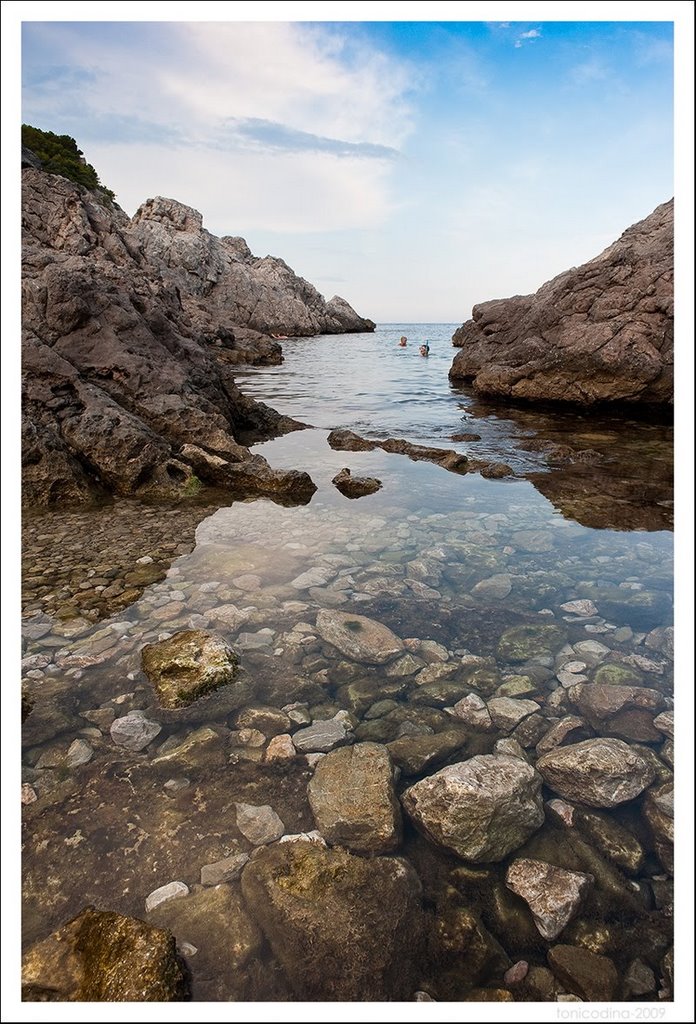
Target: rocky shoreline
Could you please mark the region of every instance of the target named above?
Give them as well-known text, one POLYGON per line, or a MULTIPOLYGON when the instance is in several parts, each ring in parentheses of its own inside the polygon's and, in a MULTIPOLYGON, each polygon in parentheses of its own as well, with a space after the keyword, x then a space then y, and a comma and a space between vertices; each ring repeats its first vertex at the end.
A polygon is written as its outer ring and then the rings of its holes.
POLYGON ((280 363, 282 350, 270 333, 305 335, 373 330, 375 324, 358 316, 340 296, 327 302, 279 258, 254 258, 242 238, 217 238, 202 228, 201 214, 172 200, 159 198, 146 202, 131 220, 104 196, 41 169, 27 157, 22 174, 22 462, 23 502, 30 507, 97 501, 109 495, 173 500, 193 493, 203 484, 226 488, 230 495, 258 493, 305 500, 312 482, 296 474, 280 474, 247 450, 248 439, 266 438, 304 426, 242 396, 232 373, 238 363, 280 363))
MULTIPOLYGON (((511 478, 509 501, 492 503, 475 488, 448 495, 447 514, 408 493, 440 476, 515 477, 510 465, 455 450, 333 429, 326 438, 332 450, 409 456, 403 493, 343 466, 319 501, 307 472, 273 468, 247 445, 307 426, 241 394, 231 373, 241 361, 276 362, 282 357, 270 334, 372 330, 341 298, 326 302, 279 259, 255 259, 242 239, 210 236, 196 211, 167 199, 149 200, 130 222, 117 207, 28 161, 24 173, 24 497, 26 501, 22 627, 23 997, 29 1001, 267 1001, 658 1002, 673 997, 673 651, 671 579, 660 516, 636 545, 611 530, 591 540, 570 517, 592 519, 583 470, 601 459, 589 432, 573 446, 527 433, 523 444, 577 471, 563 496, 569 519, 534 504, 511 478)), ((660 207, 655 229, 643 221, 598 259, 508 306, 491 302, 463 329, 457 373, 481 391, 527 397, 550 380, 540 361, 521 388, 516 355, 552 307, 583 333, 563 297, 581 281, 600 288, 638 266, 668 234, 669 210, 660 207)), ((668 371, 632 377, 621 398, 663 401, 668 371)), ((668 273, 654 280, 653 306, 637 310, 643 327, 662 331, 668 273)), ((622 473, 615 500, 632 514, 644 495, 622 473)), ((608 398, 579 378, 573 399, 608 398)), ((536 487, 553 491, 554 473, 539 473, 536 487)), ((478 444, 479 433, 452 434, 456 444, 478 444)))

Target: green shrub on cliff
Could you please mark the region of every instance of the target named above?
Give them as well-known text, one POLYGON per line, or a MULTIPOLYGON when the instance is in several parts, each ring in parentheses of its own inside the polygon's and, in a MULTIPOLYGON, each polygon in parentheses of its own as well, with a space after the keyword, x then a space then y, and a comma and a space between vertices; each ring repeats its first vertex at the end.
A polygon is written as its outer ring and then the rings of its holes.
POLYGON ((94 167, 85 161, 82 151, 78 147, 75 139, 67 135, 57 135, 53 132, 41 130, 26 124, 22 124, 22 143, 39 157, 46 171, 63 176, 83 186, 91 191, 100 192, 111 200, 115 200, 115 193, 102 185, 94 167))

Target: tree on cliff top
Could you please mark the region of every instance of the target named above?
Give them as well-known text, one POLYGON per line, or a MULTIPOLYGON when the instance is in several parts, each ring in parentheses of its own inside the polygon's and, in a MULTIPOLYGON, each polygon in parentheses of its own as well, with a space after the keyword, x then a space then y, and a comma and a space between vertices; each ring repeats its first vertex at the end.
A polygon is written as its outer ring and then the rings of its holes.
POLYGON ((32 151, 41 161, 46 171, 63 176, 94 192, 100 192, 111 200, 115 200, 115 193, 102 185, 94 167, 85 161, 83 153, 78 147, 75 139, 67 135, 58 135, 23 123, 22 128, 22 144, 32 151))

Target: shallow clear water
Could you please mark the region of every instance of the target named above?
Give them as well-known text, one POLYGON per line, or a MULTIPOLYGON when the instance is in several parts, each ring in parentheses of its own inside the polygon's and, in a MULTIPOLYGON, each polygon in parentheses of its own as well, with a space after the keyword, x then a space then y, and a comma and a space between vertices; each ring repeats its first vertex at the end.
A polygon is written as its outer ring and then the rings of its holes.
MULTIPOLYGON (((238 713, 214 699, 184 713, 159 714, 140 665, 141 646, 187 628, 215 629, 237 649, 253 692, 248 703, 281 707, 300 701, 315 721, 348 710, 357 739, 392 742, 405 735, 437 735, 451 727, 446 708, 474 688, 488 698, 507 681, 528 674, 529 693, 552 720, 569 711, 559 700, 564 664, 581 661, 584 679, 605 662, 626 668, 641 685, 672 695, 671 661, 664 651, 644 642, 653 629, 671 625, 670 434, 667 426, 574 414, 496 409, 447 384, 453 325, 394 325, 363 335, 285 341, 282 367, 248 369, 237 378, 243 391, 313 426, 256 447, 273 466, 308 470, 319 489, 307 506, 286 509, 266 500, 233 503, 199 523, 194 551, 174 559, 165 579, 148 587, 133 605, 98 624, 53 622, 43 635, 27 642, 25 692, 45 710, 30 714, 25 727, 25 777, 40 798, 27 808, 27 938, 37 938, 90 900, 139 915, 147 893, 176 877, 193 886, 203 865, 248 846, 235 828, 231 800, 273 804, 290 832, 313 827, 304 796, 307 764, 287 768, 282 786, 230 730, 238 713), (412 671, 397 676, 386 667, 353 666, 315 632, 320 609, 357 612, 389 626, 416 655, 412 671), (325 433, 340 426, 374 438, 399 437, 506 462, 521 476, 500 480, 450 473, 437 466, 382 452, 333 452, 325 433), (95 752, 87 765, 66 772, 62 758, 87 721, 79 716, 100 709, 144 709, 164 727, 146 752, 130 755, 110 742, 108 725, 85 735, 95 752), (513 657, 501 637, 513 627, 558 625, 554 647, 531 657, 513 657), (218 729, 213 749, 179 765, 156 758, 203 723, 218 729), (541 437, 597 453, 595 464, 550 465, 542 452, 524 446, 541 437), (330 480, 344 466, 382 481, 381 491, 354 501, 341 496, 330 480), (425 690, 417 675, 428 665, 423 640, 441 644, 448 669, 425 690), (162 793, 165 780, 183 773, 191 785, 174 799, 162 793), (579 599, 594 602, 589 613, 569 613, 560 606, 579 599), (480 442, 452 442, 451 434, 480 433, 480 442), (230 787, 225 806, 208 795, 230 787), (371 710, 385 697, 393 703, 379 715, 371 710), (429 339, 430 358, 421 358, 417 345, 429 339), (173 837, 188 828, 185 850, 173 837), (407 349, 397 347, 400 334, 408 335, 407 349), (300 795, 286 789, 296 778, 300 795)), ((592 907, 591 922, 613 927, 626 909, 606 896, 604 910, 592 907)), ((225 998, 220 989, 200 983, 197 998, 225 998)), ((255 982, 250 998, 283 998, 255 982)), ((663 871, 650 852, 644 878, 663 871)), ((496 915, 480 910, 505 946, 496 915)), ((528 947, 507 937, 512 960, 528 947)), ((492 748, 493 738, 470 747, 467 755, 492 748)), ((637 814, 623 815, 644 840, 637 814)), ((455 984, 440 997, 462 998, 455 984)), ((530 953, 544 962, 544 947, 530 953)), ((624 967, 630 950, 617 953, 624 967)))

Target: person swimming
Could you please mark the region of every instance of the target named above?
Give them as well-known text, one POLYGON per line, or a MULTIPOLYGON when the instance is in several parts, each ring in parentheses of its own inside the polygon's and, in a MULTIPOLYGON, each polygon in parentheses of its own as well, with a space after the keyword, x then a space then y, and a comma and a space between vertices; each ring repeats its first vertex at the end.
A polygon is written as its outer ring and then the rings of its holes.
POLYGON ((407 339, 406 336, 401 336, 399 343, 400 348, 401 347, 406 347, 407 343, 407 339))
POLYGON ((421 356, 428 357, 429 353, 430 346, 428 341, 427 341, 421 345, 419 349, 421 356))

